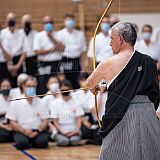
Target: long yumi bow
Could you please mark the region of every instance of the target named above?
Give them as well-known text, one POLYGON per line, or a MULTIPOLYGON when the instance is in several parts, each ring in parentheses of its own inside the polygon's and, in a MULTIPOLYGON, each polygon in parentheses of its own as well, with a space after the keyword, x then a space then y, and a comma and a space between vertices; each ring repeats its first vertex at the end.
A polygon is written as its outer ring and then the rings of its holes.
MULTIPOLYGON (((113 1, 114 0, 110 0, 109 4, 108 5, 102 15, 96 27, 93 38, 93 68, 95 71, 96 67, 96 58, 95 45, 96 35, 98 31, 100 25, 105 15, 108 11, 111 6, 111 5, 113 1)), ((95 99, 96 116, 97 116, 98 123, 100 128, 102 127, 98 113, 97 98, 96 94, 94 99, 95 99)))

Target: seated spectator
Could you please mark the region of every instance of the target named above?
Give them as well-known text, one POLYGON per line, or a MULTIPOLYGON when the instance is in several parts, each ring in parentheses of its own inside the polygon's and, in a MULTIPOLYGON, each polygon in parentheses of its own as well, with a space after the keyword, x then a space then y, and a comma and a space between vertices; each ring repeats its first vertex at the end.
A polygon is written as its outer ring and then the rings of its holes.
MULTIPOLYGON (((76 98, 79 102, 81 108, 82 106, 82 108, 86 114, 91 114, 91 110, 93 105, 94 97, 88 89, 84 90, 78 90, 73 94, 74 98, 76 98), (77 97, 78 95, 78 99, 77 97)), ((83 72, 85 73, 81 73, 78 79, 79 84, 81 88, 86 88, 86 81, 89 75, 87 72, 83 72)), ((92 119, 91 116, 90 118, 92 119)))
POLYGON ((59 96, 59 94, 55 93, 60 91, 59 86, 59 82, 57 78, 58 77, 53 76, 51 77, 50 77, 47 83, 47 86, 48 90, 47 94, 53 94, 51 95, 47 95, 43 97, 43 100, 47 107, 49 108, 49 105, 56 100, 59 96))
POLYGON ((12 99, 21 97, 23 93, 22 89, 22 85, 24 81, 28 78, 28 75, 24 73, 21 73, 17 78, 17 86, 19 87, 11 89, 10 96, 12 99))
MULTIPOLYGON (((105 79, 104 81, 102 80, 99 84, 100 90, 99 94, 97 96, 97 105, 98 113, 100 120, 101 122, 102 120, 102 118, 105 112, 105 106, 106 100, 108 97, 107 87, 106 84, 105 79)), ((92 108, 92 111, 94 119, 97 123, 98 124, 97 120, 96 111, 95 104, 92 108)))
POLYGON ((60 71, 57 75, 57 77, 60 82, 66 79, 65 74, 61 72, 60 71))
POLYGON ((8 142, 13 141, 12 132, 12 128, 10 124, 9 125, 7 118, 6 120, 5 115, 10 105, 9 101, 8 103, 10 88, 11 90, 11 84, 9 80, 7 79, 3 79, 5 80, 2 80, 0 87, 1 92, 0 97, 0 142, 8 142))
MULTIPOLYGON (((48 112, 47 108, 43 103, 41 99, 36 97, 29 97, 28 99, 24 99, 17 101, 13 102, 7 112, 6 116, 10 121, 12 127, 15 132, 14 138, 17 148, 22 149, 26 149, 32 147, 42 148, 46 148, 48 145, 48 138, 46 133, 45 133, 48 123, 48 112)), ((31 96, 35 96, 36 94, 36 87, 37 83, 33 77, 28 77, 25 81, 22 86, 22 88, 24 93, 24 97, 31 96)))
MULTIPOLYGON (((50 77, 47 83, 47 86, 48 90, 47 94, 53 94, 51 95, 47 95, 43 97, 43 101, 48 108, 49 110, 49 106, 58 98, 59 98, 60 94, 57 94, 57 92, 60 92, 59 83, 59 81, 57 77, 53 76, 51 77, 50 77)), ((54 136, 56 132, 57 134, 55 127, 54 128, 52 120, 49 120, 49 125, 48 123, 49 128, 50 138, 53 139, 54 139, 54 136)))
MULTIPOLYGON (((101 144, 102 140, 100 135, 98 134, 99 132, 99 128, 97 124, 92 115, 92 110, 94 110, 94 108, 92 108, 94 103, 94 97, 89 90, 85 89, 87 90, 78 90, 78 91, 74 93, 75 99, 77 95, 78 97, 79 103, 81 108, 82 108, 85 113, 85 114, 82 118, 82 127, 81 125, 82 137, 84 139, 88 139, 87 143, 98 144, 98 145, 101 144)), ((86 79, 88 78, 89 74, 84 72, 85 73, 81 73, 78 79, 79 83, 81 88, 86 88, 86 79)))
MULTIPOLYGON (((64 92, 66 93, 62 93, 62 97, 56 100, 57 101, 53 103, 50 108, 51 114, 51 118, 53 118, 53 121, 58 133, 54 137, 57 144, 57 145, 62 146, 74 145, 78 145, 81 139, 81 134, 80 130, 81 126, 81 116, 84 114, 82 109, 79 106, 79 105, 75 100, 70 93, 71 92, 64 92)), ((66 80, 65 80, 61 82, 60 86, 61 92, 69 90, 72 88, 70 82, 66 80)))

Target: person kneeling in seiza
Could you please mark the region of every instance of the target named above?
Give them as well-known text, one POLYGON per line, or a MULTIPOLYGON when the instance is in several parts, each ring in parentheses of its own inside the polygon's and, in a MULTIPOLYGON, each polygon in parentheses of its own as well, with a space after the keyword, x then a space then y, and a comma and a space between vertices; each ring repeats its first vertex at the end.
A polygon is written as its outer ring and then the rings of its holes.
MULTIPOLYGON (((62 97, 59 98, 50 105, 50 111, 51 115, 49 116, 53 119, 54 127, 56 128, 57 132, 56 134, 55 129, 54 130, 55 134, 54 139, 59 146, 78 145, 81 139, 81 130, 80 132, 81 124, 81 120, 82 122, 81 116, 85 115, 82 109, 77 102, 77 101, 72 95, 70 92, 64 92, 66 93, 62 93, 62 97)), ((60 86, 61 91, 67 91, 71 89, 72 88, 70 82, 67 80, 63 80, 65 81, 61 81, 60 86)))
MULTIPOLYGON (((47 109, 40 98, 36 97, 31 97, 27 99, 23 99, 16 101, 12 102, 11 106, 8 111, 6 115, 6 116, 10 121, 12 127, 15 132, 14 138, 16 145, 17 148, 22 149, 26 149, 31 147, 42 148, 46 148, 48 145, 48 138, 46 133, 45 132, 48 125, 48 111, 47 109)), ((33 96, 37 95, 36 94, 36 90, 37 82, 35 78, 31 77, 29 77, 23 84, 22 86, 24 95, 21 97, 33 96)))

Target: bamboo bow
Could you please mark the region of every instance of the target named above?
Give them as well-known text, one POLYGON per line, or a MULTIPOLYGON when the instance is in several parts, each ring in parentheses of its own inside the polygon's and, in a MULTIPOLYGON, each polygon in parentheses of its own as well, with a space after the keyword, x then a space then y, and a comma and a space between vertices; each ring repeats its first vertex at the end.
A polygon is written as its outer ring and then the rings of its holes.
MULTIPOLYGON (((113 1, 114 0, 110 0, 109 4, 108 5, 102 15, 96 27, 93 38, 93 68, 95 71, 96 67, 96 58, 95 45, 96 35, 98 31, 100 25, 105 15, 108 11, 111 6, 111 5, 113 1)), ((96 94, 94 99, 95 101, 96 114, 98 122, 100 128, 102 128, 102 127, 99 117, 98 112, 97 101, 97 97, 96 94)))

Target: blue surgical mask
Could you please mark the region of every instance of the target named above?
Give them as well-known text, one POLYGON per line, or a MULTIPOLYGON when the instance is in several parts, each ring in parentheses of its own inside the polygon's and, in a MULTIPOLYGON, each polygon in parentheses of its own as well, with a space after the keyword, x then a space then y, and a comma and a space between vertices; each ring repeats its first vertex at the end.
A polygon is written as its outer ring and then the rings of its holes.
POLYGON ((25 90, 26 96, 35 96, 36 94, 36 88, 34 87, 27 87, 25 90))
POLYGON ((44 24, 44 30, 47 32, 52 32, 53 30, 53 24, 49 23, 45 23, 47 24, 44 24))
POLYGON ((108 32, 110 28, 110 24, 108 23, 101 23, 101 30, 105 32, 108 32))
POLYGON ((142 35, 143 39, 147 41, 149 41, 151 39, 151 35, 153 35, 149 32, 143 32, 142 35))
POLYGON ((69 19, 65 21, 65 26, 70 29, 72 29, 74 27, 74 23, 75 23, 73 19, 69 19))

